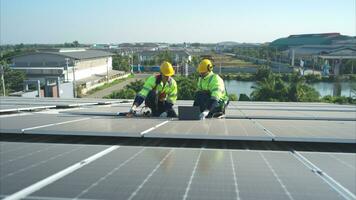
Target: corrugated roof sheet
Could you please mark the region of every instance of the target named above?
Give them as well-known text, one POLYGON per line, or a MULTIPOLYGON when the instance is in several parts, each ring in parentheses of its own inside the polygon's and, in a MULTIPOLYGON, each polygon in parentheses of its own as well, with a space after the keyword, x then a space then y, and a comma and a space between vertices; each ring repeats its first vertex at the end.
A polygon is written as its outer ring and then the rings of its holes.
POLYGON ((67 58, 71 58, 79 60, 86 59, 97 58, 104 57, 108 57, 114 55, 114 54, 108 52, 97 50, 92 50, 74 51, 67 51, 63 52, 59 51, 55 51, 45 50, 46 51, 32 52, 12 57, 15 58, 23 56, 39 54, 52 54, 62 56, 67 58))
POLYGON ((276 40, 271 43, 272 46, 290 46, 309 45, 319 45, 332 44, 333 41, 338 40, 345 40, 351 38, 348 36, 333 34, 305 34, 303 35, 293 35, 286 38, 281 38, 276 40))
POLYGON ((47 52, 49 53, 63 56, 72 58, 81 60, 84 59, 97 58, 102 57, 106 57, 114 55, 114 54, 108 52, 96 50, 86 50, 84 51, 66 52, 47 52))

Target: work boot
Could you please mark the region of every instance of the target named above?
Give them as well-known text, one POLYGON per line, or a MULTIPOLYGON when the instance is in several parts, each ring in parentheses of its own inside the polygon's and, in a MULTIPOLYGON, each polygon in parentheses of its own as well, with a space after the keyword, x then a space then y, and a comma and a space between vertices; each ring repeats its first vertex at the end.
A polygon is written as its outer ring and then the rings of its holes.
POLYGON ((222 119, 220 118, 225 118, 225 114, 222 112, 217 112, 213 114, 212 117, 215 118, 222 119))

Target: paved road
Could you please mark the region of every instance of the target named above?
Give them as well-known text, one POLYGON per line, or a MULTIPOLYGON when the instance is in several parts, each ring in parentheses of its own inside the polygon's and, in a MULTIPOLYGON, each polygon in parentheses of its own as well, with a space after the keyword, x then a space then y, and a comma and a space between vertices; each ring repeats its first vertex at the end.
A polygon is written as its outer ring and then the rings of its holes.
POLYGON ((146 78, 151 74, 135 74, 135 76, 134 78, 130 78, 122 82, 112 86, 112 87, 107 88, 103 90, 98 91, 92 94, 85 96, 85 98, 103 98, 103 97, 108 95, 115 91, 118 91, 122 89, 128 84, 137 80, 141 80, 146 78))

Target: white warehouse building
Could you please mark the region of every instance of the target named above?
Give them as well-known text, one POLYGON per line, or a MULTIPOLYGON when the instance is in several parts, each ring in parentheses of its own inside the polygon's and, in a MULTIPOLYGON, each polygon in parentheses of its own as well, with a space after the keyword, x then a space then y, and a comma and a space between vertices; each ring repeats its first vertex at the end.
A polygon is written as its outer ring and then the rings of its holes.
POLYGON ((71 87, 69 83, 75 82, 76 86, 86 91, 98 86, 99 84, 108 79, 117 77, 123 74, 123 72, 116 71, 112 69, 112 57, 114 54, 108 52, 97 50, 77 49, 56 49, 42 50, 13 57, 11 68, 15 70, 19 70, 24 71, 28 80, 33 81, 39 80, 42 86, 52 85, 55 81, 58 88, 61 88, 58 95, 43 95, 46 96, 62 96, 70 97, 70 95, 65 95, 71 93, 69 88, 65 90, 66 86, 71 87))
POLYGON ((112 70, 112 54, 104 51, 80 49, 53 49, 30 53, 13 57, 12 62, 12 68, 16 70, 23 70, 29 79, 40 79, 41 81, 47 78, 55 78, 59 77, 62 82, 75 80, 78 81, 100 74, 105 75, 112 70), (73 71, 75 71, 75 78, 73 75, 73 71), (76 70, 72 70, 74 66, 76 70))

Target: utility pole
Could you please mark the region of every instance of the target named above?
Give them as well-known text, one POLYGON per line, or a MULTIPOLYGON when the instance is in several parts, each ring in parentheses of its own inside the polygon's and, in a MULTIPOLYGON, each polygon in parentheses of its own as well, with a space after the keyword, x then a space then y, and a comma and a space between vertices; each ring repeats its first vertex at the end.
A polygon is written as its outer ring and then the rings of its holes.
POLYGON ((69 58, 65 58, 66 62, 66 81, 67 83, 69 78, 68 75, 68 68, 69 62, 69 58))
POLYGON ((73 64, 73 70, 72 68, 73 72, 73 93, 75 99, 76 97, 76 86, 75 71, 75 67, 76 63, 74 59, 73 64))
POLYGON ((354 61, 351 61, 352 65, 351 72, 351 74, 353 74, 354 68, 354 61))
POLYGON ((109 58, 107 58, 106 61, 106 80, 108 84, 109 82, 109 58))
POLYGON ((188 63, 186 61, 185 66, 185 77, 188 77, 189 73, 188 63))
POLYGON ((130 59, 130 71, 132 75, 133 73, 133 69, 134 63, 133 62, 134 58, 134 54, 130 55, 129 59, 130 57, 129 61, 130 59))
POLYGON ((4 71, 4 66, 2 65, 0 65, 0 71, 1 75, 2 85, 3 96, 5 96, 6 95, 5 88, 4 71))
POLYGON ((292 49, 292 59, 291 64, 293 68, 294 66, 295 62, 294 64, 295 60, 295 51, 296 50, 292 49))

